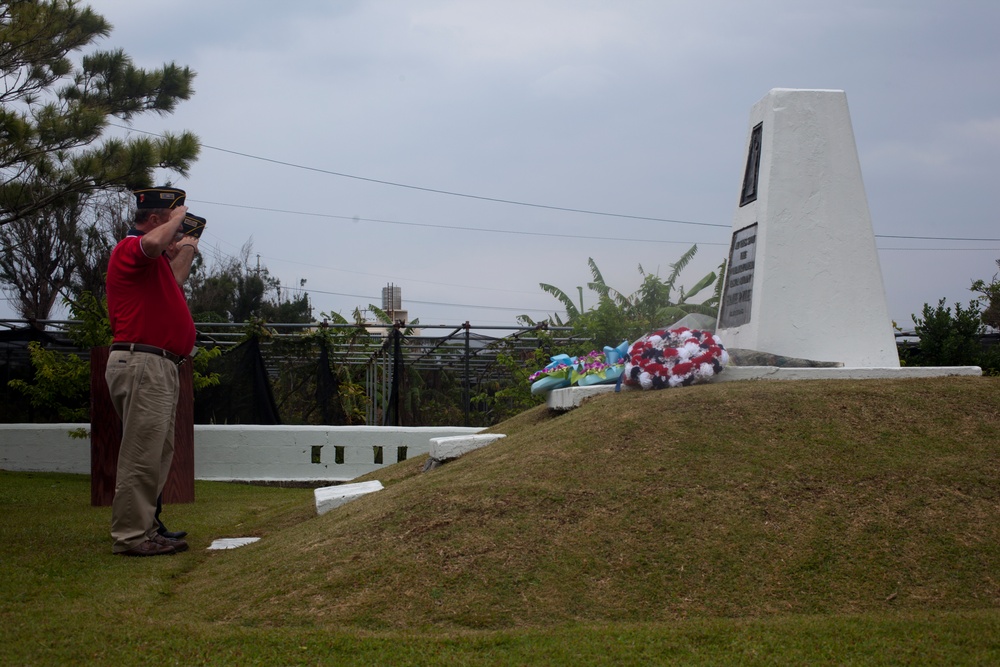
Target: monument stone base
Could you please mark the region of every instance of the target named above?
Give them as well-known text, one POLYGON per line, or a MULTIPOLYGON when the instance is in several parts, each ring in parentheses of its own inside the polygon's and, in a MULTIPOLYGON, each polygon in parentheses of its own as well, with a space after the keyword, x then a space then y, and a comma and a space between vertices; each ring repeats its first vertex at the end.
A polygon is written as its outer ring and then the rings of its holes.
MULTIPOLYGON (((737 381, 756 380, 817 380, 848 379, 852 380, 922 378, 961 376, 982 377, 982 369, 977 366, 945 367, 816 367, 809 368, 764 366, 729 366, 721 373, 712 377, 708 384, 737 381)), ((550 391, 546 403, 548 409, 564 411, 578 407, 586 399, 597 395, 615 392, 615 385, 594 385, 585 387, 571 387, 550 391)), ((622 391, 642 391, 641 389, 623 386, 622 391)), ((665 389, 657 391, 677 391, 677 389, 665 389)))

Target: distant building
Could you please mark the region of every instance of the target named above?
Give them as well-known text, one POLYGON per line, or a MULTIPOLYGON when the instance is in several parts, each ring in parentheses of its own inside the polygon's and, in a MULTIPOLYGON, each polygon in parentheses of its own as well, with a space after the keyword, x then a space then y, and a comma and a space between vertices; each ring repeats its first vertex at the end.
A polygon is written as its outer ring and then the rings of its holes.
POLYGON ((382 309, 389 317, 392 322, 400 321, 405 324, 408 320, 408 311, 402 308, 401 287, 392 285, 388 285, 382 288, 382 309))
MULTIPOLYGON (((382 300, 381 309, 393 324, 400 322, 406 325, 409 321, 408 311, 402 307, 401 287, 390 284, 382 288, 382 300)), ((372 334, 384 337, 391 331, 392 327, 381 322, 365 319, 365 328, 372 334)), ((411 330, 414 335, 420 335, 420 329, 415 328, 411 330)))

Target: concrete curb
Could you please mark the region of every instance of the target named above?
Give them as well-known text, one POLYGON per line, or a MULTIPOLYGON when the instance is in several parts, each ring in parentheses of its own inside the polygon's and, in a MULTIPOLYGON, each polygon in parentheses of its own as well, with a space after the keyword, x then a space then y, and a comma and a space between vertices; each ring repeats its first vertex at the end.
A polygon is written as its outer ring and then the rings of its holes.
POLYGON ((335 508, 369 493, 375 492, 384 489, 380 481, 375 481, 330 486, 315 489, 314 493, 317 515, 321 515, 335 508))
MULTIPOLYGON (((828 368, 799 368, 764 366, 729 366, 721 373, 713 377, 709 383, 755 380, 809 380, 832 379, 892 379, 961 376, 982 376, 982 369, 977 366, 949 367, 905 367, 861 368, 836 367, 828 368)), ((578 407, 584 400, 590 397, 615 391, 615 385, 592 385, 585 387, 571 387, 550 391, 546 403, 549 409, 563 411, 578 407)), ((634 388, 623 387, 622 391, 639 391, 634 388)))

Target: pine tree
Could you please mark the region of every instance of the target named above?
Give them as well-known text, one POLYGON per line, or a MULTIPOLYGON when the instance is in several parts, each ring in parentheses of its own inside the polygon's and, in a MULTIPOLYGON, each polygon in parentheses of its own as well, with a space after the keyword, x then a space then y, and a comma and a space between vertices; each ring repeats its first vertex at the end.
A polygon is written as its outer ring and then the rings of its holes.
POLYGON ((113 121, 129 122, 142 113, 168 114, 193 94, 193 70, 170 63, 149 71, 136 67, 123 50, 95 51, 81 57, 78 53, 111 34, 111 26, 102 16, 73 0, 6 0, 0 3, 0 70, 4 79, 0 92, 0 226, 29 217, 48 206, 72 206, 80 194, 104 188, 130 188, 151 186, 155 168, 164 168, 184 176, 200 150, 197 137, 189 132, 122 139, 102 136, 113 121))

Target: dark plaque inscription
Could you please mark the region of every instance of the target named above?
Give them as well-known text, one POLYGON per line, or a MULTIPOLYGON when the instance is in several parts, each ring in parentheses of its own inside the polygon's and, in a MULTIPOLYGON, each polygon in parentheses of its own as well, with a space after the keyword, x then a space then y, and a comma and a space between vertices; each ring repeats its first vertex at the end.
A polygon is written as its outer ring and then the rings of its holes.
POLYGON ((755 255, 758 224, 754 224, 733 233, 725 286, 724 286, 719 325, 720 329, 735 327, 750 322, 755 260, 755 255))
POLYGON ((740 207, 757 200, 760 161, 762 134, 762 123, 754 127, 751 134, 746 167, 740 201, 740 207))

